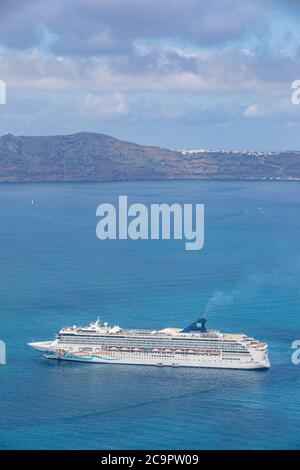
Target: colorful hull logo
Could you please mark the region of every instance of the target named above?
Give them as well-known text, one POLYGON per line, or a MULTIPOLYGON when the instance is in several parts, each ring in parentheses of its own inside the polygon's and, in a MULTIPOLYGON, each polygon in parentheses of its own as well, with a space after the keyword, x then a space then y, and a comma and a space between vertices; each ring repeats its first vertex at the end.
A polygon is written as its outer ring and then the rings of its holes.
POLYGON ((85 361, 91 361, 99 359, 107 360, 111 360, 113 361, 118 359, 104 352, 102 352, 86 355, 88 354, 78 354, 72 353, 65 351, 60 351, 59 353, 60 357, 66 358, 67 359, 71 359, 85 361))

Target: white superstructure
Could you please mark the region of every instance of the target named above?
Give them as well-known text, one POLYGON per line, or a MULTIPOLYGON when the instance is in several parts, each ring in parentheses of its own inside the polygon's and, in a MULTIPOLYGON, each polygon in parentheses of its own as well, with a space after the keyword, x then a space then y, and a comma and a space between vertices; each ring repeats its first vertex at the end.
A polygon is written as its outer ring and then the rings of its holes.
POLYGON ((205 326, 206 320, 201 318, 184 329, 176 328, 167 328, 160 330, 123 329, 118 326, 111 327, 106 323, 101 327, 99 320, 85 327, 74 326, 61 329, 53 341, 34 343, 28 345, 42 352, 46 358, 101 363, 132 364, 166 366, 204 367, 246 369, 255 369, 270 368, 267 345, 243 334, 228 334, 215 331, 208 331, 205 326))

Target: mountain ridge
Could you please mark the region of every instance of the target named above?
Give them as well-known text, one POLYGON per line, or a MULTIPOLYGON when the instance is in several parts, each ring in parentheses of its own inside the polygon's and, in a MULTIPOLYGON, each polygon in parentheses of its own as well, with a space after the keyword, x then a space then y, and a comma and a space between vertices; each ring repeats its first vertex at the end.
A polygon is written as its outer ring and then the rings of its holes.
POLYGON ((11 182, 84 181, 88 182, 105 181, 125 181, 187 179, 215 179, 226 180, 235 179, 250 180, 254 179, 263 180, 300 180, 300 151, 268 152, 193 149, 178 151, 155 146, 137 144, 123 140, 104 134, 82 131, 74 134, 46 136, 16 136, 12 134, 6 134, 0 137, 0 182, 11 182))

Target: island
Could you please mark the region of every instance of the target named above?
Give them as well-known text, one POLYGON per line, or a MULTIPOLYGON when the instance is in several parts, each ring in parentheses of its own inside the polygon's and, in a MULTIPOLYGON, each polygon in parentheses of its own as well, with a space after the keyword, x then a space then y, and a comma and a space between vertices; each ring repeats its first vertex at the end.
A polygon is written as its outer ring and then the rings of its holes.
POLYGON ((99 133, 80 132, 72 135, 40 136, 17 136, 10 134, 6 134, 0 137, 0 183, 9 182, 73 182, 130 181, 157 180, 194 179, 243 180, 300 180, 300 151, 258 152, 254 151, 206 150, 174 150, 152 146, 147 146, 125 141, 99 133))

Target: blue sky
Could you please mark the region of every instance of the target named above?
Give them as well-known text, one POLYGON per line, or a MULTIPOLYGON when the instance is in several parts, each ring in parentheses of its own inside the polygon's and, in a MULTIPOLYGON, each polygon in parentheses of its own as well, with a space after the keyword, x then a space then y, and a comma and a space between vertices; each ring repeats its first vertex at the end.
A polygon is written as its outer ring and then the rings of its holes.
POLYGON ((300 149, 300 107, 291 103, 291 83, 300 78, 300 2, 289 0, 169 0, 83 0, 1 0, 0 59, 0 80, 5 81, 7 88, 7 105, 0 105, 0 135, 8 132, 20 135, 41 135, 73 133, 83 130, 101 132, 132 141, 175 148, 220 148, 265 150, 300 149))

